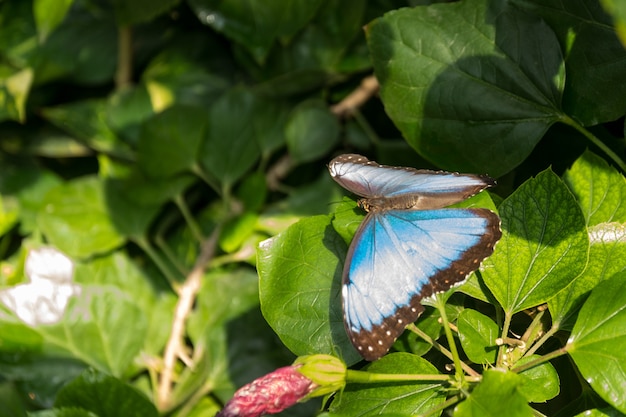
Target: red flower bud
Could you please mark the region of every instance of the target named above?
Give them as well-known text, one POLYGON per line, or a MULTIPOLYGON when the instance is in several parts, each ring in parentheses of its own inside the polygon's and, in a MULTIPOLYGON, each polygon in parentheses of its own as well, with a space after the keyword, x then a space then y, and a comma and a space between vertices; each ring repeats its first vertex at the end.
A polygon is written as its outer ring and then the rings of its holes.
POLYGON ((239 389, 216 417, 257 417, 267 414, 274 414, 280 412, 302 400, 318 386, 296 370, 302 365, 294 365, 281 368, 261 377, 239 389))

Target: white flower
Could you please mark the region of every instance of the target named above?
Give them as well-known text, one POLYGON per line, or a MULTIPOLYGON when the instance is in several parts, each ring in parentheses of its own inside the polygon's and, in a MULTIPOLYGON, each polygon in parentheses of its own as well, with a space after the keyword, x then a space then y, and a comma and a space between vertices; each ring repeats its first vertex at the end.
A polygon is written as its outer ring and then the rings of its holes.
POLYGON ((0 291, 0 300, 23 321, 32 326, 43 324, 53 324, 59 322, 63 317, 68 301, 71 296, 80 294, 81 287, 73 283, 74 264, 68 257, 56 249, 49 247, 45 247, 29 252, 25 264, 25 274, 30 279, 29 283, 19 285, 0 291))

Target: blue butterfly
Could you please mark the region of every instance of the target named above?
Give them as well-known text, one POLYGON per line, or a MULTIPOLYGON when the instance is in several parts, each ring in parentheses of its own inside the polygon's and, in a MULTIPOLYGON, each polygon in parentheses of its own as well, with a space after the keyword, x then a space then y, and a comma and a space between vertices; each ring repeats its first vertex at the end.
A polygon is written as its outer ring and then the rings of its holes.
POLYGON ((334 180, 348 190, 362 197, 357 204, 369 213, 358 229, 348 250, 342 278, 342 294, 345 329, 353 345, 364 358, 371 361, 379 358, 387 352, 408 324, 413 323, 424 310, 421 300, 438 292, 444 291, 465 280, 468 275, 479 267, 481 262, 493 252, 494 246, 501 236, 499 217, 490 210, 481 208, 447 209, 442 207, 462 201, 495 184, 490 177, 380 165, 360 155, 346 154, 337 157, 330 162, 329 171, 334 180))

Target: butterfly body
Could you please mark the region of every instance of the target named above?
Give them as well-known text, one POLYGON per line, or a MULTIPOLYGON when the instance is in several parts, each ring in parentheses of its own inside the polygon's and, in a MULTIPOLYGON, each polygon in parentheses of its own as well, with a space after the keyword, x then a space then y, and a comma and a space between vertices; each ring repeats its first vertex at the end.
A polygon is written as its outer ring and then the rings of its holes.
POLYGON ((349 248, 343 274, 342 295, 345 327, 353 345, 366 360, 374 360, 385 354, 407 325, 415 321, 424 310, 421 300, 437 292, 445 291, 463 280, 480 266, 480 262, 492 253, 495 244, 501 235, 498 216, 489 210, 480 208, 464 209, 444 209, 443 207, 464 200, 495 183, 488 177, 394 167, 380 165, 361 156, 349 154, 336 157, 329 165, 331 176, 343 187, 362 197, 358 204, 369 213, 358 229, 349 248))

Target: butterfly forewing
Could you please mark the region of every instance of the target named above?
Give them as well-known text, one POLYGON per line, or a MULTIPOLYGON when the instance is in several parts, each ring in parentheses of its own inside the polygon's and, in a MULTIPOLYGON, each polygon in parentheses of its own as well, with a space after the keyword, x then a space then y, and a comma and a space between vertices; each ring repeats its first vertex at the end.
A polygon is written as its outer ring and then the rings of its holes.
POLYGON ((331 175, 335 181, 348 190, 360 196, 368 198, 383 197, 389 199, 391 206, 394 197, 406 195, 414 195, 423 197, 419 200, 419 205, 414 207, 420 209, 430 209, 439 208, 462 201, 488 187, 495 184, 490 177, 453 173, 441 171, 419 170, 411 168, 387 166, 381 165, 362 156, 353 154, 346 154, 335 158, 328 164, 331 175))

